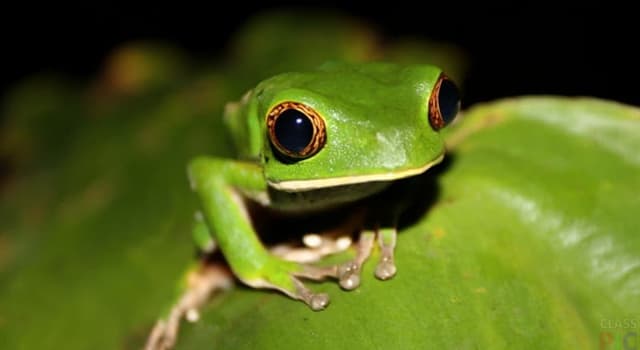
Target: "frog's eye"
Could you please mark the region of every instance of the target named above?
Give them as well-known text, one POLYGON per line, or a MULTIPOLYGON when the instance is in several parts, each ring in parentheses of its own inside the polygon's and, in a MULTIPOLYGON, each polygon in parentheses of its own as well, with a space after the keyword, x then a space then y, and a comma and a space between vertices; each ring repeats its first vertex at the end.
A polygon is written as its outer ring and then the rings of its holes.
POLYGON ((429 121, 433 129, 438 130, 444 127, 454 120, 460 108, 460 97, 458 88, 446 75, 442 74, 435 85, 429 101, 429 121))
POLYGON ((311 108, 301 103, 293 102, 284 102, 273 107, 267 116, 267 127, 270 140, 273 147, 278 154, 288 160, 295 161, 311 157, 315 154, 324 146, 326 139, 326 128, 323 118, 315 111, 311 108))

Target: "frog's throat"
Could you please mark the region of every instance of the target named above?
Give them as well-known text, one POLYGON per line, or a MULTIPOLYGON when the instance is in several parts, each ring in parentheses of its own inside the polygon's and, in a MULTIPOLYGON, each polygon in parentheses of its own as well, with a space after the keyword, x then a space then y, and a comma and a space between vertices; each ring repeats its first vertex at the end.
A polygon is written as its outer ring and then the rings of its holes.
POLYGON ((278 182, 268 181, 269 186, 280 191, 291 192, 298 192, 314 190, 324 188, 378 181, 391 181, 413 176, 421 174, 433 166, 441 162, 444 157, 443 153, 437 158, 421 167, 394 172, 351 176, 306 180, 294 180, 278 182))

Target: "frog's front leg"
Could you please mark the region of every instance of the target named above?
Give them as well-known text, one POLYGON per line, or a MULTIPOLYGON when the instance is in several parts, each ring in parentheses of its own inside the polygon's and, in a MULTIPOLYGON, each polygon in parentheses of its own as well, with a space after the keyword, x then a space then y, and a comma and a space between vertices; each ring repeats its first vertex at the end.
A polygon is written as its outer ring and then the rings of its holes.
POLYGON ((244 283, 252 287, 275 289, 304 302, 314 310, 324 309, 329 303, 328 295, 322 293, 316 294, 309 290, 296 277, 320 279, 336 274, 329 268, 316 268, 280 259, 269 253, 259 240, 251 222, 242 193, 251 193, 255 195, 266 192, 266 186, 261 169, 257 164, 207 157, 198 157, 189 164, 189 174, 193 189, 199 196, 205 221, 215 236, 215 240, 236 276, 244 283))

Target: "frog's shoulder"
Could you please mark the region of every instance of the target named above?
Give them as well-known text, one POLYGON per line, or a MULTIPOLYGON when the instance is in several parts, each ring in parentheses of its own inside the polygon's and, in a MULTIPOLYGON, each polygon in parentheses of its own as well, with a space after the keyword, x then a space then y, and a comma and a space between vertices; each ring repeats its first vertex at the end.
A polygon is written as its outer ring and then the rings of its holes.
POLYGON ((242 159, 257 159, 260 152, 260 142, 256 138, 256 134, 255 125, 256 121, 251 120, 250 116, 252 109, 255 109, 255 105, 251 103, 254 90, 248 90, 239 101, 228 102, 225 106, 223 114, 223 121, 228 132, 233 142, 235 149, 237 158, 242 159))

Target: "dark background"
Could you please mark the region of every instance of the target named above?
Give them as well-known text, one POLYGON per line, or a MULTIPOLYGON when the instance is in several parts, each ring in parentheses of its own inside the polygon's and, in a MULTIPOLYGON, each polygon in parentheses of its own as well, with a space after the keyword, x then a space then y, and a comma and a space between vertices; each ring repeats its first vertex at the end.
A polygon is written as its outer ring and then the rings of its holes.
MULTIPOLYGON (((639 77, 640 56, 637 52, 640 18, 634 18, 635 10, 622 8, 613 3, 596 5, 583 3, 578 6, 560 8, 558 4, 536 2, 535 6, 507 7, 496 5, 470 6, 455 2, 437 3, 408 6, 391 1, 384 4, 341 4, 322 1, 301 6, 310 12, 317 8, 338 10, 367 21, 389 38, 399 35, 420 35, 456 44, 465 50, 470 57, 471 65, 465 84, 464 99, 465 105, 506 96, 534 94, 589 95, 640 105, 640 97, 635 87, 639 77)), ((91 6, 68 7, 31 5, 21 8, 4 8, 1 19, 3 55, 1 82, 3 91, 24 77, 42 71, 56 71, 82 80, 94 76, 107 54, 120 44, 135 39, 159 39, 173 43, 198 57, 210 57, 223 50, 231 35, 251 16, 259 11, 290 6, 286 2, 273 5, 263 3, 255 4, 237 1, 220 4, 215 9, 212 1, 207 7, 197 8, 175 2, 163 5, 158 2, 148 7, 130 7, 99 4, 91 6)))

